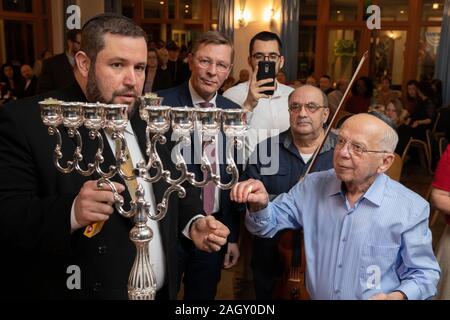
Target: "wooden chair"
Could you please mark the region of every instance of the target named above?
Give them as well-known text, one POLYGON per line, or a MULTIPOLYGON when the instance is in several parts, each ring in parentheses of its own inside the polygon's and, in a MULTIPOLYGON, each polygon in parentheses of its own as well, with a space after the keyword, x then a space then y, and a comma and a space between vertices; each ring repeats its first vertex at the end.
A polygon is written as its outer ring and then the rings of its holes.
POLYGON ((390 168, 386 171, 386 175, 387 175, 392 179, 396 181, 400 181, 401 173, 402 173, 403 161, 401 156, 396 153, 394 153, 395 159, 394 157, 394 161, 390 168))
POLYGON ((423 141, 424 140, 415 139, 411 137, 407 145, 406 146, 402 155, 402 161, 405 162, 406 157, 410 148, 413 147, 417 147, 422 148, 423 151, 425 156, 426 164, 428 170, 430 174, 434 174, 431 168, 432 165, 431 160, 431 145, 429 136, 430 134, 428 129, 426 135, 427 137, 427 142, 423 141))

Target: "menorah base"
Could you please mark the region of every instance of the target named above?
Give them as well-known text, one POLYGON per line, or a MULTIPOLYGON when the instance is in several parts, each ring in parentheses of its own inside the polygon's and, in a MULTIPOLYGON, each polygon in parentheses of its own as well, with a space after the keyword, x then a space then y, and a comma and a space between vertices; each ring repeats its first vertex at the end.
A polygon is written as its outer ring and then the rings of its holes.
MULTIPOLYGON (((154 300, 156 295, 156 290, 157 286, 156 279, 151 263, 149 249, 150 242, 153 237, 153 231, 143 222, 137 222, 130 232, 130 238, 135 245, 137 252, 133 266, 128 281, 128 296, 130 300, 154 300)), ((139 209, 138 216, 134 218, 138 220, 146 220, 146 214, 139 209)))
POLYGON ((129 300, 154 300, 156 295, 156 286, 148 288, 132 288, 128 287, 128 296, 129 300))

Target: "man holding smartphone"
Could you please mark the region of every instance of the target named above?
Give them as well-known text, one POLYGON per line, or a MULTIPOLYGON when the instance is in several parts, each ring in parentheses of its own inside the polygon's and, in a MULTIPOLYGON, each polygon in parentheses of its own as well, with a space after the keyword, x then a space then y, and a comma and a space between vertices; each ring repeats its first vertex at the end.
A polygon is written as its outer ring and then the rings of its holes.
MULTIPOLYGON (((289 95, 294 89, 276 81, 275 76, 282 68, 284 64, 284 58, 281 54, 282 44, 278 35, 266 30, 255 35, 250 41, 248 62, 252 70, 249 81, 241 83, 225 91, 223 96, 233 101, 249 112, 248 117, 249 127, 245 149, 245 156, 249 158, 258 143, 272 136, 276 136, 290 128, 288 104, 289 95)), ((235 275, 235 298, 248 299, 247 291, 252 289, 250 262, 253 236, 243 227, 240 236, 240 249, 241 255, 235 275)), ((251 165, 257 163, 258 156, 248 160, 251 165)))
POLYGON ((248 62, 253 71, 249 81, 241 83, 231 88, 224 92, 223 96, 231 100, 240 105, 249 112, 249 123, 250 127, 246 149, 246 155, 249 156, 253 151, 258 142, 287 130, 289 126, 288 95, 295 89, 277 82, 275 78, 277 73, 281 70, 284 64, 284 58, 281 54, 282 44, 278 35, 269 31, 264 31, 255 35, 250 41, 248 62))

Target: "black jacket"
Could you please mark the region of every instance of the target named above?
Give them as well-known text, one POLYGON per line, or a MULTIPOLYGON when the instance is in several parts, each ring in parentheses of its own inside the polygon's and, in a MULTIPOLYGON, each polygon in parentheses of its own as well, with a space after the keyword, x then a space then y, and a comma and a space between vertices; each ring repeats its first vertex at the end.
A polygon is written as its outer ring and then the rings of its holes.
MULTIPOLYGON (((136 252, 134 245, 128 238, 133 221, 124 218, 117 213, 112 214, 100 233, 90 239, 82 235, 84 227, 70 234, 70 215, 72 204, 84 182, 98 177, 86 178, 77 173, 65 174, 58 172, 53 163, 55 137, 48 134, 47 129, 41 122, 38 102, 49 96, 66 101, 86 101, 78 84, 65 89, 11 103, 0 109, 0 195, 0 244, 3 258, 0 269, 4 289, 1 294, 9 298, 41 298, 63 299, 70 298, 93 299, 127 299, 127 282, 136 252), (67 290, 66 281, 70 275, 67 270, 72 265, 79 266, 81 271, 81 290, 67 290)), ((177 240, 189 220, 201 211, 200 190, 186 185, 186 197, 180 200, 176 194, 172 194, 167 215, 159 224, 167 262, 166 279, 171 300, 176 298, 178 281, 177 259, 177 240)), ((97 146, 89 140, 87 130, 83 127, 79 129, 83 139, 83 151, 84 161, 93 161, 97 146)), ((145 123, 138 118, 136 111, 131 122, 142 150, 145 150, 145 123)), ((65 132, 64 128, 60 127, 63 141, 63 163, 73 157, 74 143, 65 132)), ((170 145, 158 147, 162 161, 169 170, 174 171, 174 165, 170 158, 170 145)), ((152 184, 156 202, 160 202, 164 192, 168 187, 167 183, 160 181, 152 184)), ((114 162, 114 155, 105 143, 105 168, 114 162)), ((123 192, 125 203, 129 203, 130 199, 128 192, 123 192)), ((114 177, 119 182, 124 183, 120 178, 114 177)))

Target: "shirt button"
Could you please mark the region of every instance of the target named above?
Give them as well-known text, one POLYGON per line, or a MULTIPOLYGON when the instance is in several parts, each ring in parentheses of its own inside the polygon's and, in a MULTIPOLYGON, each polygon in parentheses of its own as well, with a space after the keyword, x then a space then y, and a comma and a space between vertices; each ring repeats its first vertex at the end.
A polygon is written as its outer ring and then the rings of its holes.
POLYGON ((107 246, 102 245, 104 246, 99 246, 98 249, 98 254, 103 255, 105 255, 107 252, 107 246))
POLYGON ((340 264, 339 263, 338 268, 342 268, 342 264, 340 264))
POLYGON ((339 289, 335 289, 335 294, 339 294, 341 291, 339 289))
POLYGON ((342 238, 342 242, 346 242, 347 239, 346 238, 342 238))

